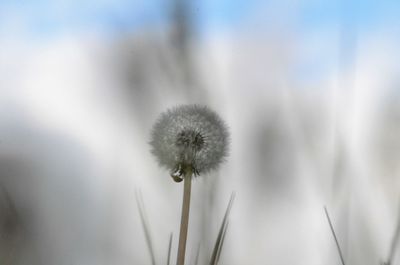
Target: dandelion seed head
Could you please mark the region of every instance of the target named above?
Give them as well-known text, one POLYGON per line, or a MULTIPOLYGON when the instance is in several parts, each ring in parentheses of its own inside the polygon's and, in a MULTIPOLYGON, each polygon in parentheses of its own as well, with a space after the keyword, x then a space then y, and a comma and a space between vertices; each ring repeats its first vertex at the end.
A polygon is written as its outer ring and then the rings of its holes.
POLYGON ((172 171, 171 175, 176 176, 181 172, 182 167, 191 166, 196 174, 206 173, 217 168, 225 158, 228 152, 229 134, 226 125, 215 112, 204 106, 192 105, 183 105, 168 110, 160 115, 152 130, 151 141, 152 152, 157 159, 160 165, 172 171))

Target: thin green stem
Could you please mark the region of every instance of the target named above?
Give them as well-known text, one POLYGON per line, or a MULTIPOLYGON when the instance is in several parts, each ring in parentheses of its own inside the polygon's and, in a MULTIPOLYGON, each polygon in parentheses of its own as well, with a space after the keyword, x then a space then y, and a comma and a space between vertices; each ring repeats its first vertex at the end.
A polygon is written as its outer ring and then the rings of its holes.
POLYGON ((386 262, 382 264, 386 265, 389 265, 394 264, 393 260, 394 260, 396 252, 397 249, 400 242, 400 212, 398 217, 396 229, 393 236, 391 245, 389 255, 386 262))
POLYGON ((172 242, 173 237, 173 233, 170 234, 168 249, 167 264, 168 265, 170 265, 171 256, 172 242))
POLYGON ((183 195, 182 210, 180 230, 179 243, 178 248, 177 261, 177 265, 184 265, 185 259, 186 245, 188 229, 189 218, 190 204, 191 190, 191 186, 192 174, 193 170, 191 166, 187 166, 184 171, 185 175, 184 176, 184 188, 183 195))
POLYGON ((235 196, 235 192, 232 192, 224 217, 220 228, 213 251, 211 258, 210 265, 216 265, 218 264, 218 260, 222 250, 222 247, 226 233, 228 224, 228 220, 229 216, 234 200, 235 196))
POLYGON ((145 214, 145 209, 143 200, 142 195, 140 191, 136 191, 136 200, 138 207, 144 233, 148 249, 150 254, 151 262, 152 265, 156 265, 154 250, 152 239, 150 232, 150 226, 148 222, 146 212, 145 214))
POLYGON ((330 227, 331 231, 335 241, 338 252, 342 265, 345 265, 345 263, 342 251, 341 250, 339 242, 336 234, 332 223, 326 206, 324 206, 324 210, 330 227))

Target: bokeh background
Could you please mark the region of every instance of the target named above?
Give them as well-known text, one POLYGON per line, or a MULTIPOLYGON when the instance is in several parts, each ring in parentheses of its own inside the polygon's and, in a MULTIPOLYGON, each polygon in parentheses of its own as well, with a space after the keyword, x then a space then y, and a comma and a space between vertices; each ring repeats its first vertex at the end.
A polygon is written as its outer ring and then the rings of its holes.
POLYGON ((174 183, 166 171, 159 167, 149 151, 150 130, 159 113, 178 104, 205 104, 219 113, 231 128, 230 156, 218 172, 197 178, 194 182, 187 259, 192 265, 199 248, 199 264, 207 264, 231 193, 237 193, 219 264, 333 265, 341 263, 324 211, 326 204, 347 264, 378 265, 393 253, 392 264, 400 264, 400 251, 396 245, 400 192, 400 49, 400 2, 396 0, 332 1, 312 0, 250 1, 130 0, 35 0, 0 0, 0 252, 1 264, 36 265, 100 265, 151 264, 135 194, 142 194, 157 263, 166 264, 169 235, 173 233, 172 256, 175 261, 180 215, 182 185, 174 183))

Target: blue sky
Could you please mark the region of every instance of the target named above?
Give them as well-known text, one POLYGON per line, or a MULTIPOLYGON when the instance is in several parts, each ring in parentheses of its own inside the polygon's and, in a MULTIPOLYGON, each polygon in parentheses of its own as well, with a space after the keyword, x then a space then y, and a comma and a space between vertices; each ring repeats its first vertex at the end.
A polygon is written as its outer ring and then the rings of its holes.
MULTIPOLYGON (((28 34, 48 36, 60 34, 66 32, 83 31, 108 33, 130 31, 134 31, 142 28, 163 26, 167 22, 169 9, 168 0, 141 1, 135 0, 96 0, 39 0, 35 1, 23 0, 0 0, 0 28, 2 32, 13 31, 14 27, 23 27, 28 34)), ((344 21, 351 24, 357 22, 358 26, 365 29, 395 24, 400 25, 400 1, 395 0, 333 1, 314 0, 304 1, 270 1, 252 0, 242 1, 222 0, 218 1, 212 0, 205 0, 201 1, 194 1, 191 10, 191 15, 196 22, 199 29, 205 31, 219 29, 234 29, 239 26, 254 18, 254 14, 262 15, 262 10, 270 8, 274 2, 280 2, 281 12, 286 8, 290 9, 294 4, 297 9, 299 28, 306 30, 315 28, 328 27, 344 21)), ((270 23, 267 17, 260 22, 270 23)))
MULTIPOLYGON (((302 56, 293 67, 294 76, 302 80, 315 80, 317 76, 322 78, 338 67, 338 50, 340 45, 348 45, 344 50, 347 54, 343 56, 345 64, 352 63, 357 43, 352 42, 352 37, 348 38, 348 43, 338 42, 337 36, 340 30, 344 29, 346 33, 356 33, 357 37, 384 32, 378 36, 390 39, 400 43, 400 0, 341 0, 337 1, 319 0, 282 0, 278 1, 256 0, 239 1, 233 0, 193 0, 190 9, 190 15, 195 23, 198 36, 222 32, 235 33, 240 39, 242 33, 248 31, 257 34, 272 28, 283 21, 289 27, 289 32, 295 33, 297 38, 298 54, 302 56)), ((0 0, 0 39, 6 40, 10 37, 20 37, 24 40, 46 40, 69 34, 98 34, 106 36, 124 35, 150 29, 162 29, 168 24, 171 8, 169 4, 172 0, 35 0, 0 0)))

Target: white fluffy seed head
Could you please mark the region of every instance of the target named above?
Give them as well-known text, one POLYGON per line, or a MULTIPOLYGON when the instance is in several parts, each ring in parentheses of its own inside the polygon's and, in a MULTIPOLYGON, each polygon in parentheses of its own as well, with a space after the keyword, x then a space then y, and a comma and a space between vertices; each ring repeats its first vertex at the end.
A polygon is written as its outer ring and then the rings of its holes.
POLYGON ((215 112, 204 106, 192 105, 183 105, 168 110, 160 115, 152 130, 151 141, 152 152, 156 157, 161 166, 168 168, 173 174, 180 174, 181 169, 190 166, 196 174, 206 173, 217 168, 227 155, 228 151, 229 135, 226 125, 215 112))

